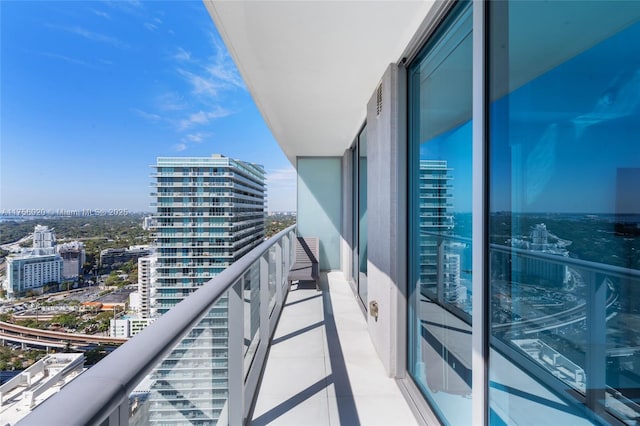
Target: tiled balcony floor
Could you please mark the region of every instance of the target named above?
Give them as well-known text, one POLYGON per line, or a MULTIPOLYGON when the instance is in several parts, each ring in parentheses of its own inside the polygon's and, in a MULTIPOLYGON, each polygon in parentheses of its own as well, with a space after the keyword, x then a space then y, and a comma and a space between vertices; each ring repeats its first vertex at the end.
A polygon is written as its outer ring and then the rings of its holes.
POLYGON ((292 286, 275 333, 257 398, 251 425, 352 425, 417 425, 415 418, 393 379, 387 376, 370 339, 365 320, 350 288, 340 271, 321 275, 321 292, 310 286, 299 288, 296 283, 292 286))

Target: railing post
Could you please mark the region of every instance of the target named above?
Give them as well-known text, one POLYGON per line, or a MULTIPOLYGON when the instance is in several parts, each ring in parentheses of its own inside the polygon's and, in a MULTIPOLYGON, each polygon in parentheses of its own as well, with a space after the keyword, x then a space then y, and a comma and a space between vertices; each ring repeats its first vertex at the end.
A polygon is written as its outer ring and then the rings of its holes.
POLYGON ((595 413, 599 414, 604 412, 605 402, 606 376, 606 312, 607 278, 600 276, 594 271, 580 270, 585 283, 587 292, 586 339, 587 340, 585 369, 586 375, 586 398, 587 406, 595 413))
POLYGON ((283 251, 282 255, 283 263, 283 271, 284 275, 283 277, 283 281, 278 284, 282 287, 283 289, 287 280, 286 277, 288 274, 291 265, 290 261, 291 257, 291 237, 292 233, 288 233, 288 235, 283 238, 283 251))
POLYGON ((274 259, 276 270, 275 284, 276 288, 276 305, 278 306, 282 304, 284 299, 283 285, 284 271, 284 255, 283 251, 285 246, 285 238, 273 246, 276 248, 275 253, 275 259, 274 259))
POLYGON ((128 397, 125 397, 120 403, 117 408, 110 413, 106 423, 109 426, 129 426, 129 406, 128 397))
POLYGON ((229 425, 239 425, 244 424, 244 315, 244 302, 243 298, 244 278, 240 278, 229 290, 228 299, 228 389, 227 412, 229 425))
POLYGON ((444 295, 444 257, 444 239, 439 236, 437 246, 437 258, 438 258, 436 266, 437 268, 437 272, 436 291, 438 303, 442 304, 445 302, 444 295))
POLYGON ((259 258, 259 292, 260 308, 259 313, 260 317, 259 338, 259 346, 268 345, 270 333, 269 314, 270 314, 269 307, 269 259, 268 261, 269 254, 269 250, 259 258))

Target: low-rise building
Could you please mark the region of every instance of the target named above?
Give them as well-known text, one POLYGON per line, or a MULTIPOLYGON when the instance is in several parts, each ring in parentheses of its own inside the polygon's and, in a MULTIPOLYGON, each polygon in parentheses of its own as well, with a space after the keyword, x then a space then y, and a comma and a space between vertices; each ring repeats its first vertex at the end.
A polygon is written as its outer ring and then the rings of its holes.
POLYGON ((134 246, 127 249, 123 248, 114 248, 102 250, 100 253, 100 267, 104 274, 117 269, 125 263, 134 260, 136 263, 139 258, 147 256, 151 253, 151 249, 147 246, 134 246))
POLYGON ((41 359, 19 374, 0 386, 0 418, 3 426, 16 424, 42 402, 57 392, 65 385, 78 376, 84 369, 84 355, 80 353, 59 353, 57 354, 50 354, 41 359))
POLYGON ((121 318, 121 319, 110 320, 110 337, 123 338, 129 338, 134 336, 144 329, 149 324, 155 320, 153 319, 131 318, 121 318))

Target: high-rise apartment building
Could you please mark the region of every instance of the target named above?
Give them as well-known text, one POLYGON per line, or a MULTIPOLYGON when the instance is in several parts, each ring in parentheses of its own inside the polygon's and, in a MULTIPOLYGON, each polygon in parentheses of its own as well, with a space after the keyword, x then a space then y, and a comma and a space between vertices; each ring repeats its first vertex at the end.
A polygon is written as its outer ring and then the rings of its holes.
POLYGON ((10 297, 20 296, 24 295, 29 291, 42 292, 45 286, 51 284, 55 284, 57 290, 57 285, 61 282, 63 271, 63 259, 56 252, 50 252, 45 249, 30 249, 17 256, 8 258, 7 265, 7 274, 6 289, 10 297))
POLYGON ((419 201, 420 233, 421 237, 420 246, 420 280, 423 286, 432 287, 436 285, 438 274, 438 263, 439 252, 443 249, 433 237, 435 235, 442 235, 450 233, 454 226, 453 217, 448 211, 451 185, 450 183, 451 177, 448 173, 450 169, 445 160, 421 160, 419 170, 419 201))
MULTIPOLYGON (((152 195, 157 199, 156 260, 154 284, 150 291, 150 317, 161 315, 263 241, 265 232, 264 222, 265 194, 264 170, 261 166, 217 155, 206 158, 157 158, 155 184, 156 192, 152 195)), ((151 397, 150 420, 152 424, 178 424, 186 421, 201 424, 215 424, 227 399, 228 389, 227 379, 228 337, 227 307, 224 299, 203 320, 157 369, 151 397), (209 356, 205 359, 190 356, 203 351, 209 356)))
POLYGON ((82 242, 74 241, 57 246, 57 250, 63 261, 63 272, 62 277, 66 280, 77 280, 82 273, 82 267, 86 260, 86 255, 84 245, 82 242))
POLYGON ((140 296, 140 308, 139 310, 140 318, 145 319, 150 318, 150 306, 153 302, 151 297, 155 295, 155 290, 153 286, 155 279, 155 266, 157 258, 154 254, 137 259, 138 261, 138 292, 140 296))
POLYGON ((53 229, 49 229, 48 226, 36 225, 33 235, 33 248, 38 249, 54 248, 56 245, 56 237, 53 229))
POLYGON ((46 226, 36 225, 33 234, 33 248, 25 248, 19 255, 7 257, 7 277, 4 284, 6 290, 10 298, 25 295, 28 291, 37 292, 42 292, 47 285, 59 284, 64 277, 63 258, 56 252, 56 237, 54 231, 46 226))

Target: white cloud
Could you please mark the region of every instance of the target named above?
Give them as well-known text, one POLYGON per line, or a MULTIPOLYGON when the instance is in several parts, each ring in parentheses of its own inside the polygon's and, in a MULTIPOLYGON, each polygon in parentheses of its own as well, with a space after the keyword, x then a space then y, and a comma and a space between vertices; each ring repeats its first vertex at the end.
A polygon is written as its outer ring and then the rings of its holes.
POLYGON ((111 16, 107 13, 106 12, 94 9, 91 9, 94 14, 100 17, 111 20, 111 16))
POLYGON ((296 170, 293 166, 283 169, 277 169, 267 172, 267 185, 271 188, 295 188, 296 186, 297 175, 296 170))
POLYGON ((292 211, 296 209, 296 196, 297 174, 294 167, 275 169, 267 172, 266 179, 268 198, 268 211, 292 211))
POLYGON ((143 118, 147 119, 151 121, 158 121, 162 119, 163 118, 159 115, 153 113, 149 113, 139 109, 132 108, 131 111, 143 118))
POLYGON ((81 65, 89 67, 93 67, 92 65, 83 60, 62 55, 53 53, 45 52, 41 52, 41 55, 52 58, 57 59, 58 59, 71 63, 79 65, 81 65))
POLYGON ((222 91, 228 91, 238 89, 247 90, 233 62, 227 53, 225 48, 220 39, 211 33, 210 38, 214 52, 212 56, 205 61, 198 60, 192 56, 190 52, 180 48, 173 58, 182 64, 176 70, 192 88, 193 94, 209 98, 218 97, 222 91), (191 63, 192 67, 186 68, 186 62, 191 63))
POLYGON ((187 145, 184 143, 179 143, 175 145, 174 146, 174 150, 178 152, 181 152, 187 149, 187 145))
POLYGON ((82 37, 89 40, 112 45, 113 46, 123 48, 128 46, 127 44, 114 37, 90 31, 84 28, 76 26, 74 27, 61 27, 51 26, 54 28, 74 34, 82 37))
POLYGON ((157 30, 158 26, 155 24, 148 22, 146 22, 143 24, 146 29, 153 32, 157 30))
POLYGON ((228 116, 234 113, 232 110, 227 109, 218 106, 212 110, 207 112, 201 110, 195 113, 190 114, 187 118, 179 121, 178 126, 179 130, 185 130, 192 127, 196 125, 203 125, 208 124, 211 120, 228 116))
POLYGON ((186 62, 191 61, 192 57, 191 58, 191 53, 187 51, 181 47, 178 47, 178 49, 177 53, 173 55, 173 59, 179 62, 186 62))
POLYGON ((167 111, 173 111, 184 110, 187 106, 183 96, 175 92, 167 92, 160 95, 156 98, 157 107, 162 110, 167 111))
POLYGON ((215 49, 215 53, 210 64, 206 68, 207 72, 214 78, 231 86, 243 89, 246 89, 244 83, 237 71, 235 65, 228 54, 225 47, 220 39, 211 33, 209 37, 215 49))
POLYGON ((199 75, 188 71, 183 68, 178 69, 178 73, 183 76, 192 87, 193 93, 197 95, 203 95, 211 97, 214 97, 218 95, 218 92, 222 87, 218 82, 205 76, 199 75))
POLYGON ((212 134, 210 133, 198 132, 200 133, 195 133, 187 134, 185 137, 186 140, 190 142, 200 143, 202 142, 212 134))
POLYGON ((126 14, 144 19, 146 14, 143 3, 138 0, 125 1, 127 0, 103 0, 103 4, 109 7, 118 11, 126 14))

